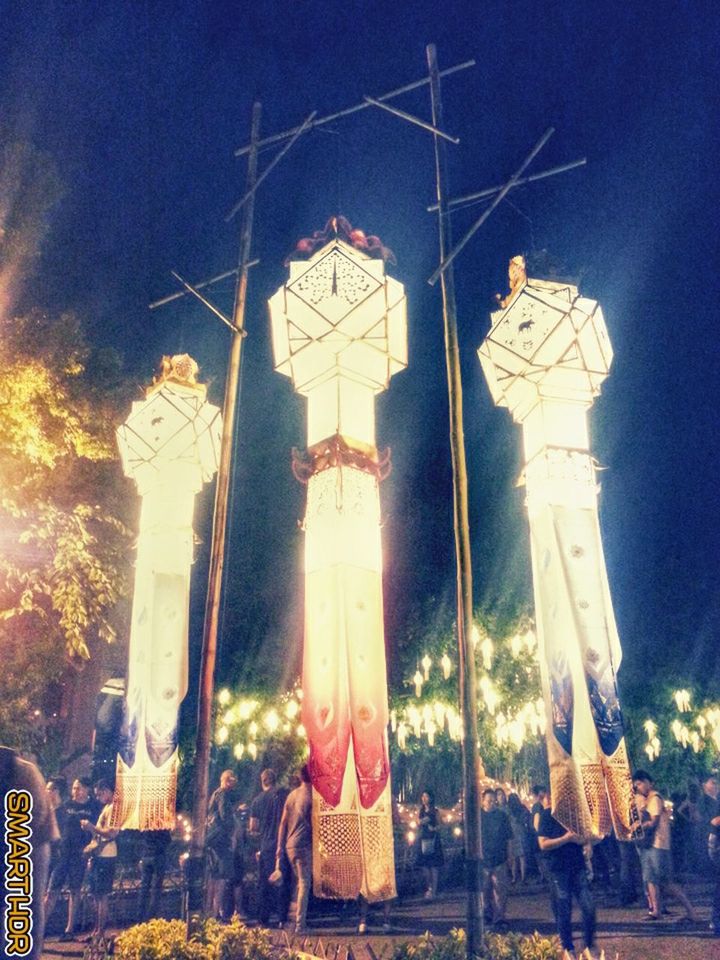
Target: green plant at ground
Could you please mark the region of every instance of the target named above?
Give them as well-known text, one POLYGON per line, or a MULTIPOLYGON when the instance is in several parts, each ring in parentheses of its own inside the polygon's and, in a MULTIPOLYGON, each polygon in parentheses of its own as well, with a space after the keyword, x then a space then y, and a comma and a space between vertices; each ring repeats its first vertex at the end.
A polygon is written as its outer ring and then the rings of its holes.
MULTIPOLYGON (((269 934, 262 929, 249 929, 236 915, 229 924, 222 924, 215 920, 206 920, 190 940, 186 940, 187 928, 183 921, 158 919, 134 926, 120 934, 116 940, 114 956, 120 960, 269 960, 278 957, 278 951, 273 946, 269 934)), ((283 953, 289 960, 291 955, 283 953)))
MULTIPOLYGON (((544 937, 536 932, 532 935, 506 934, 490 934, 485 937, 483 949, 480 960, 558 960, 561 948, 557 937, 544 937)), ((391 960, 465 960, 466 953, 465 932, 461 929, 454 929, 445 937, 434 937, 428 932, 416 940, 404 942, 396 947, 391 956, 391 960)))

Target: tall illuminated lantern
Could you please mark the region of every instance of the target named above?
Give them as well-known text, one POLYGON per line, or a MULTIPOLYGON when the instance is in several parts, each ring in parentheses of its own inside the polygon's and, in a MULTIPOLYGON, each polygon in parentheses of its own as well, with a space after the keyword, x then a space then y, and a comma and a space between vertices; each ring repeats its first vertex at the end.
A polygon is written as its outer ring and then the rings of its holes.
POLYGON ((523 429, 526 499, 529 519, 536 619, 547 720, 546 732, 554 814, 565 827, 587 837, 607 835, 613 827, 620 839, 627 839, 635 828, 636 818, 616 680, 621 650, 612 608, 598 520, 596 467, 589 448, 587 413, 610 369, 612 351, 600 304, 579 295, 577 288, 566 283, 526 278, 522 257, 510 261, 511 292, 492 316, 492 326, 478 353, 495 404, 507 407, 523 429))
POLYGON ((196 383, 197 363, 186 354, 163 359, 163 371, 146 393, 146 399, 133 403, 129 417, 116 433, 125 474, 135 480, 142 499, 130 637, 125 726, 118 760, 113 813, 114 825, 127 829, 170 829, 174 827, 178 760, 177 739, 178 711, 188 686, 188 625, 190 572, 193 556, 193 516, 195 495, 217 470, 222 426, 220 410, 206 401, 206 386, 196 383))
POLYGON ((388 712, 383 611, 379 484, 387 469, 387 457, 381 459, 376 448, 374 398, 407 363, 406 304, 403 286, 386 274, 384 260, 369 254, 368 237, 333 218, 326 232, 299 246, 310 259, 289 261, 290 278, 269 301, 276 370, 290 377, 297 392, 307 398, 307 454, 294 460, 295 476, 307 483, 305 534, 305 614, 302 716, 310 747, 309 763, 313 790, 313 880, 316 896, 351 899, 361 893, 371 902, 395 896, 395 881, 387 726, 388 712))

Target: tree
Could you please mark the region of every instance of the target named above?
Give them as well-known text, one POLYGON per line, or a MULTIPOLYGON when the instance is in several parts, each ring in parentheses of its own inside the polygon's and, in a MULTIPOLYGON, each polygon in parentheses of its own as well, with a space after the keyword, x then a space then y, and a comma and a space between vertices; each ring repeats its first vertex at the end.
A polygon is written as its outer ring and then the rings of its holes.
POLYGON ((28 145, 0 144, 0 367, 0 592, 0 740, 35 753, 52 737, 53 719, 48 697, 69 667, 88 660, 94 646, 115 641, 121 601, 128 594, 129 536, 123 513, 124 483, 115 460, 114 428, 123 391, 119 376, 119 359, 111 351, 93 351, 85 341, 79 320, 71 312, 55 316, 38 309, 15 311, 48 226, 49 210, 62 192, 50 160, 28 145))

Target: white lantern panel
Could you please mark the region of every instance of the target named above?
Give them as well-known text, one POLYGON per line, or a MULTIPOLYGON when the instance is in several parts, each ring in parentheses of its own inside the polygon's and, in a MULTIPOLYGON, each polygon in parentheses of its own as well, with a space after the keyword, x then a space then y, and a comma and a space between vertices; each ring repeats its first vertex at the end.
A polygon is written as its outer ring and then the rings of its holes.
POLYGON ((537 404, 523 421, 523 430, 526 462, 530 461, 537 452, 545 447, 562 447, 586 451, 589 445, 586 411, 586 405, 547 400, 541 404, 537 404))
POLYGON ((374 447, 375 441, 374 390, 363 383, 344 376, 331 378, 319 385, 308 394, 308 432, 307 441, 308 447, 338 433, 374 447))

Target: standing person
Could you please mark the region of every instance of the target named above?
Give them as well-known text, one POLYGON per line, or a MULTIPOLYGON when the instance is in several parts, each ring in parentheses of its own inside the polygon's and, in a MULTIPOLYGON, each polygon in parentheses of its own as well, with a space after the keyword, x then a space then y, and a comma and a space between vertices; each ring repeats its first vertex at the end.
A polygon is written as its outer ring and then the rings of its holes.
POLYGON ((91 795, 90 781, 84 778, 77 778, 72 782, 70 799, 64 803, 60 819, 63 824, 56 862, 51 875, 47 894, 45 900, 45 908, 47 919, 52 915, 60 892, 67 883, 69 893, 67 921, 65 931, 58 937, 62 941, 68 942, 75 939, 76 917, 82 883, 85 875, 87 859, 83 852, 88 840, 81 825, 83 821, 95 822, 100 812, 99 804, 91 795))
POLYGON ((652 834, 650 846, 639 849, 643 880, 646 887, 649 905, 648 920, 660 920, 663 905, 662 895, 666 892, 673 896, 682 904, 686 911, 686 915, 680 922, 696 923, 697 919, 694 909, 683 889, 673 878, 672 865, 670 817, 662 797, 654 787, 653 780, 645 770, 637 770, 633 777, 633 784, 636 791, 645 800, 645 817, 643 821, 644 830, 652 834))
POLYGON ((272 913, 277 913, 280 929, 287 921, 290 901, 291 875, 287 861, 283 855, 280 866, 282 879, 276 887, 268 880, 275 868, 279 830, 288 791, 277 786, 277 775, 273 769, 267 768, 260 774, 261 793, 256 796, 250 807, 249 834, 259 839, 259 848, 256 855, 258 866, 258 892, 259 900, 258 909, 259 921, 262 926, 268 926, 272 913))
POLYGON ((209 879, 208 892, 210 912, 212 916, 227 921, 231 918, 233 911, 233 887, 235 876, 234 849, 235 841, 235 814, 237 778, 231 769, 222 772, 219 786, 213 793, 209 801, 206 839, 209 857, 209 879))
POLYGON ((511 793, 508 799, 508 811, 512 837, 510 864, 511 878, 514 885, 518 881, 524 884, 526 877, 527 856, 529 852, 531 824, 530 813, 521 801, 516 793, 511 793))
POLYGON ((112 814, 113 789, 108 781, 100 780, 95 785, 95 796, 103 807, 95 825, 89 820, 81 820, 80 825, 82 829, 90 833, 93 838, 85 848, 85 853, 92 856, 89 875, 90 889, 96 903, 96 926, 86 940, 103 939, 107 922, 109 898, 113 888, 117 857, 117 845, 116 840, 119 830, 110 826, 112 814))
POLYGON ((278 831, 275 870, 282 872, 284 855, 292 869, 297 882, 295 933, 302 933, 306 930, 307 909, 312 878, 312 791, 308 766, 305 763, 299 771, 300 785, 289 793, 285 801, 278 831))
POLYGON ((710 929, 716 937, 720 937, 720 780, 716 774, 710 774, 704 778, 702 783, 703 793, 703 807, 707 832, 707 855, 710 862, 711 870, 715 885, 711 911, 710 929))
POLYGON ((498 928, 505 926, 505 913, 508 885, 508 862, 511 850, 512 832, 508 816, 497 808, 496 791, 488 787, 482 793, 481 828, 483 855, 483 865, 485 917, 487 922, 498 928))
POLYGON ((586 954, 590 958, 595 939, 596 921, 595 909, 590 889, 583 847, 585 841, 578 834, 567 830, 553 817, 550 808, 550 794, 546 793, 547 806, 540 815, 537 829, 539 846, 546 860, 546 867, 554 893, 554 911, 565 960, 576 959, 572 934, 572 898, 574 895, 581 910, 586 954))
POLYGON ((496 801, 496 808, 501 812, 508 815, 508 799, 503 787, 499 787, 494 790, 496 801))
POLYGON ((65 829, 66 816, 64 806, 67 799, 67 781, 62 777, 54 777, 47 781, 47 795, 50 805, 53 810, 60 835, 51 845, 51 855, 49 871, 50 876, 60 857, 60 851, 61 839, 65 829))
POLYGON ((171 831, 167 829, 142 831, 141 878, 141 882, 139 891, 138 922, 142 922, 159 916, 164 878, 167 867, 167 856, 172 837, 171 831))
POLYGON ((439 831, 439 819, 432 792, 426 789, 421 795, 421 804, 418 812, 419 838, 419 846, 418 865, 423 869, 426 885, 425 898, 431 900, 436 896, 438 887, 439 869, 443 862, 443 854, 439 831))
POLYGON ((0 957, 22 956, 30 960, 40 960, 43 950, 45 918, 44 895, 48 872, 51 844, 60 837, 52 807, 49 801, 45 781, 36 765, 19 757, 11 748, 0 746, 0 808, 3 812, 0 827, 0 863, 3 871, 0 886, 0 957), (12 804, 18 817, 24 820, 21 827, 24 833, 28 826, 32 832, 32 843, 29 858, 31 869, 32 891, 30 895, 30 914, 26 929, 8 931, 6 912, 8 906, 5 896, 19 892, 14 886, 9 889, 11 879, 6 861, 9 824, 5 814, 11 807, 8 794, 29 794, 33 804, 30 810, 27 796, 23 799, 16 796, 12 804))

